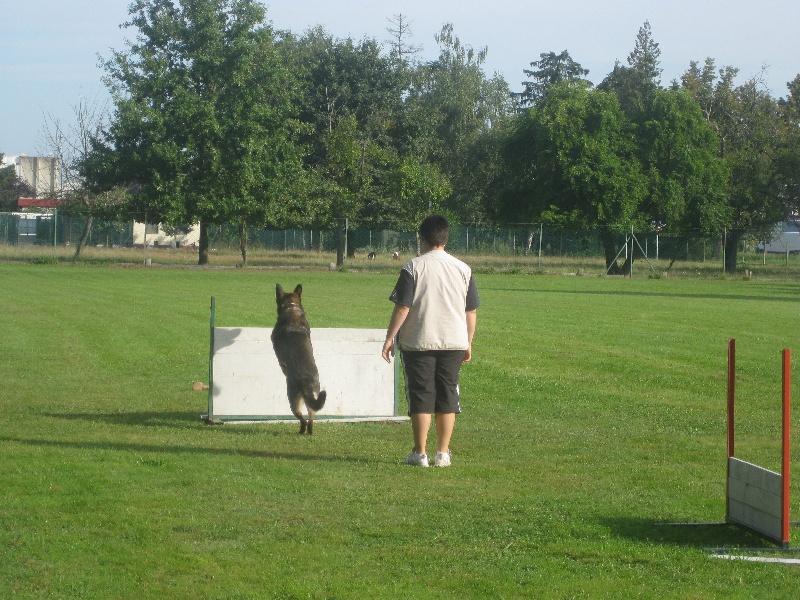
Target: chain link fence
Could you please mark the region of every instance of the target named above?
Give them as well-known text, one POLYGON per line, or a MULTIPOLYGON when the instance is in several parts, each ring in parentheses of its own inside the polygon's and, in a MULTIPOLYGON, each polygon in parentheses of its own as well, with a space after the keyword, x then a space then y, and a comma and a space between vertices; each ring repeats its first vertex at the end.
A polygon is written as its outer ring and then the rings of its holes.
MULTIPOLYGON (((604 250, 598 231, 578 231, 537 224, 523 224, 512 226, 459 225, 451 228, 448 251, 461 256, 526 257, 534 264, 547 259, 605 259, 604 250)), ((614 235, 615 249, 619 251, 618 260, 625 260, 632 251, 638 260, 659 261, 659 269, 677 262, 708 263, 722 264, 725 232, 715 237, 705 237, 696 233, 653 231, 614 235)), ((0 244, 8 246, 30 246, 75 247, 85 231, 86 217, 55 213, 0 213, 0 244)), ((133 221, 119 222, 93 219, 85 245, 91 247, 125 248, 150 246, 177 247, 196 247, 197 237, 186 227, 171 235, 157 225, 138 226, 133 221)), ((247 229, 247 248, 249 253, 259 251, 336 253, 340 231, 334 223, 327 227, 303 229, 247 229)), ((768 240, 755 233, 742 237, 739 249, 739 262, 746 264, 777 264, 800 271, 800 234, 796 226, 787 225, 776 229, 768 240)), ((389 229, 345 226, 347 257, 398 253, 405 257, 416 254, 419 248, 416 233, 389 229)), ((209 226, 209 247, 218 251, 240 252, 241 232, 237 224, 209 226)))

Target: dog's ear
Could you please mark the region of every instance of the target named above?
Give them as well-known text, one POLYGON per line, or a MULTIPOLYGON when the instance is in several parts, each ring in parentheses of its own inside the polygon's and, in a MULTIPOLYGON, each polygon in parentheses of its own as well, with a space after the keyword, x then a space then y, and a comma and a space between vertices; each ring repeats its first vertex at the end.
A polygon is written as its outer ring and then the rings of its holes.
POLYGON ((276 284, 276 301, 280 302, 281 298, 285 295, 283 288, 280 284, 276 284))
POLYGON ((294 290, 294 292, 293 293, 298 296, 298 299, 301 296, 302 292, 302 285, 300 284, 298 284, 294 290))

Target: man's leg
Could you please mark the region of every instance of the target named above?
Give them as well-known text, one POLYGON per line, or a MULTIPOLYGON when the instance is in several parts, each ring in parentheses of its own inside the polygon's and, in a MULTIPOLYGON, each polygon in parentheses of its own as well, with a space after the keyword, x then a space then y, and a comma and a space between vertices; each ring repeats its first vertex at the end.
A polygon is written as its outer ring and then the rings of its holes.
MULTIPOLYGON (((426 447, 429 430, 431 422, 431 415, 427 413, 416 413, 411 415, 410 416, 414 440, 414 451, 419 454, 426 454, 426 447)), ((437 416, 437 432, 438 430, 438 414, 437 416)))
POLYGON ((456 413, 445 413, 437 412, 435 415, 435 420, 437 436, 438 452, 445 452, 449 451, 449 446, 454 427, 456 417, 456 413))

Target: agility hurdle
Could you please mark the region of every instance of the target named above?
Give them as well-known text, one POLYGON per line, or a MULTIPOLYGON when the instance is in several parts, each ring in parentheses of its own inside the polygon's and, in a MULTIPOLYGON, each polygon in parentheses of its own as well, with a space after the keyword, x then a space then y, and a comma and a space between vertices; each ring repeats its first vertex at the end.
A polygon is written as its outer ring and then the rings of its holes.
MULTIPOLYGON (((211 423, 258 421, 297 421, 290 411, 286 390, 286 380, 275 355, 270 337, 273 328, 247 327, 215 327, 216 303, 212 296, 210 318, 208 414, 200 417, 211 423)), ((311 328, 311 337, 322 389, 328 391, 325 407, 315 415, 315 421, 336 420, 406 420, 406 416, 398 416, 398 386, 399 378, 398 359, 390 366, 380 357, 386 331, 382 329, 311 328)))
POLYGON ((790 460, 790 423, 791 401, 790 394, 791 372, 791 354, 789 349, 783 349, 782 356, 782 449, 781 473, 775 472, 744 461, 735 457, 735 378, 736 371, 735 339, 728 340, 727 427, 727 474, 726 497, 726 522, 737 524, 755 532, 780 545, 785 549, 789 548, 790 531, 789 506, 790 460))

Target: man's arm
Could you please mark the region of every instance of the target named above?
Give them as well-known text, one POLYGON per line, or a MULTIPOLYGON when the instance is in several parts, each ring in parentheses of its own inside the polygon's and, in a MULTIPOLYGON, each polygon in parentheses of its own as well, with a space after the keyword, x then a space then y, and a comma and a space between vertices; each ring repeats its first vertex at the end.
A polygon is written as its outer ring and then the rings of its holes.
POLYGON ((386 362, 391 362, 390 356, 395 356, 395 344, 394 340, 401 327, 408 315, 410 308, 396 302, 390 321, 382 351, 382 356, 386 362))
POLYGON ((477 310, 474 310, 465 312, 469 345, 461 362, 468 362, 471 360, 472 352, 472 342, 476 328, 477 318, 477 310))

